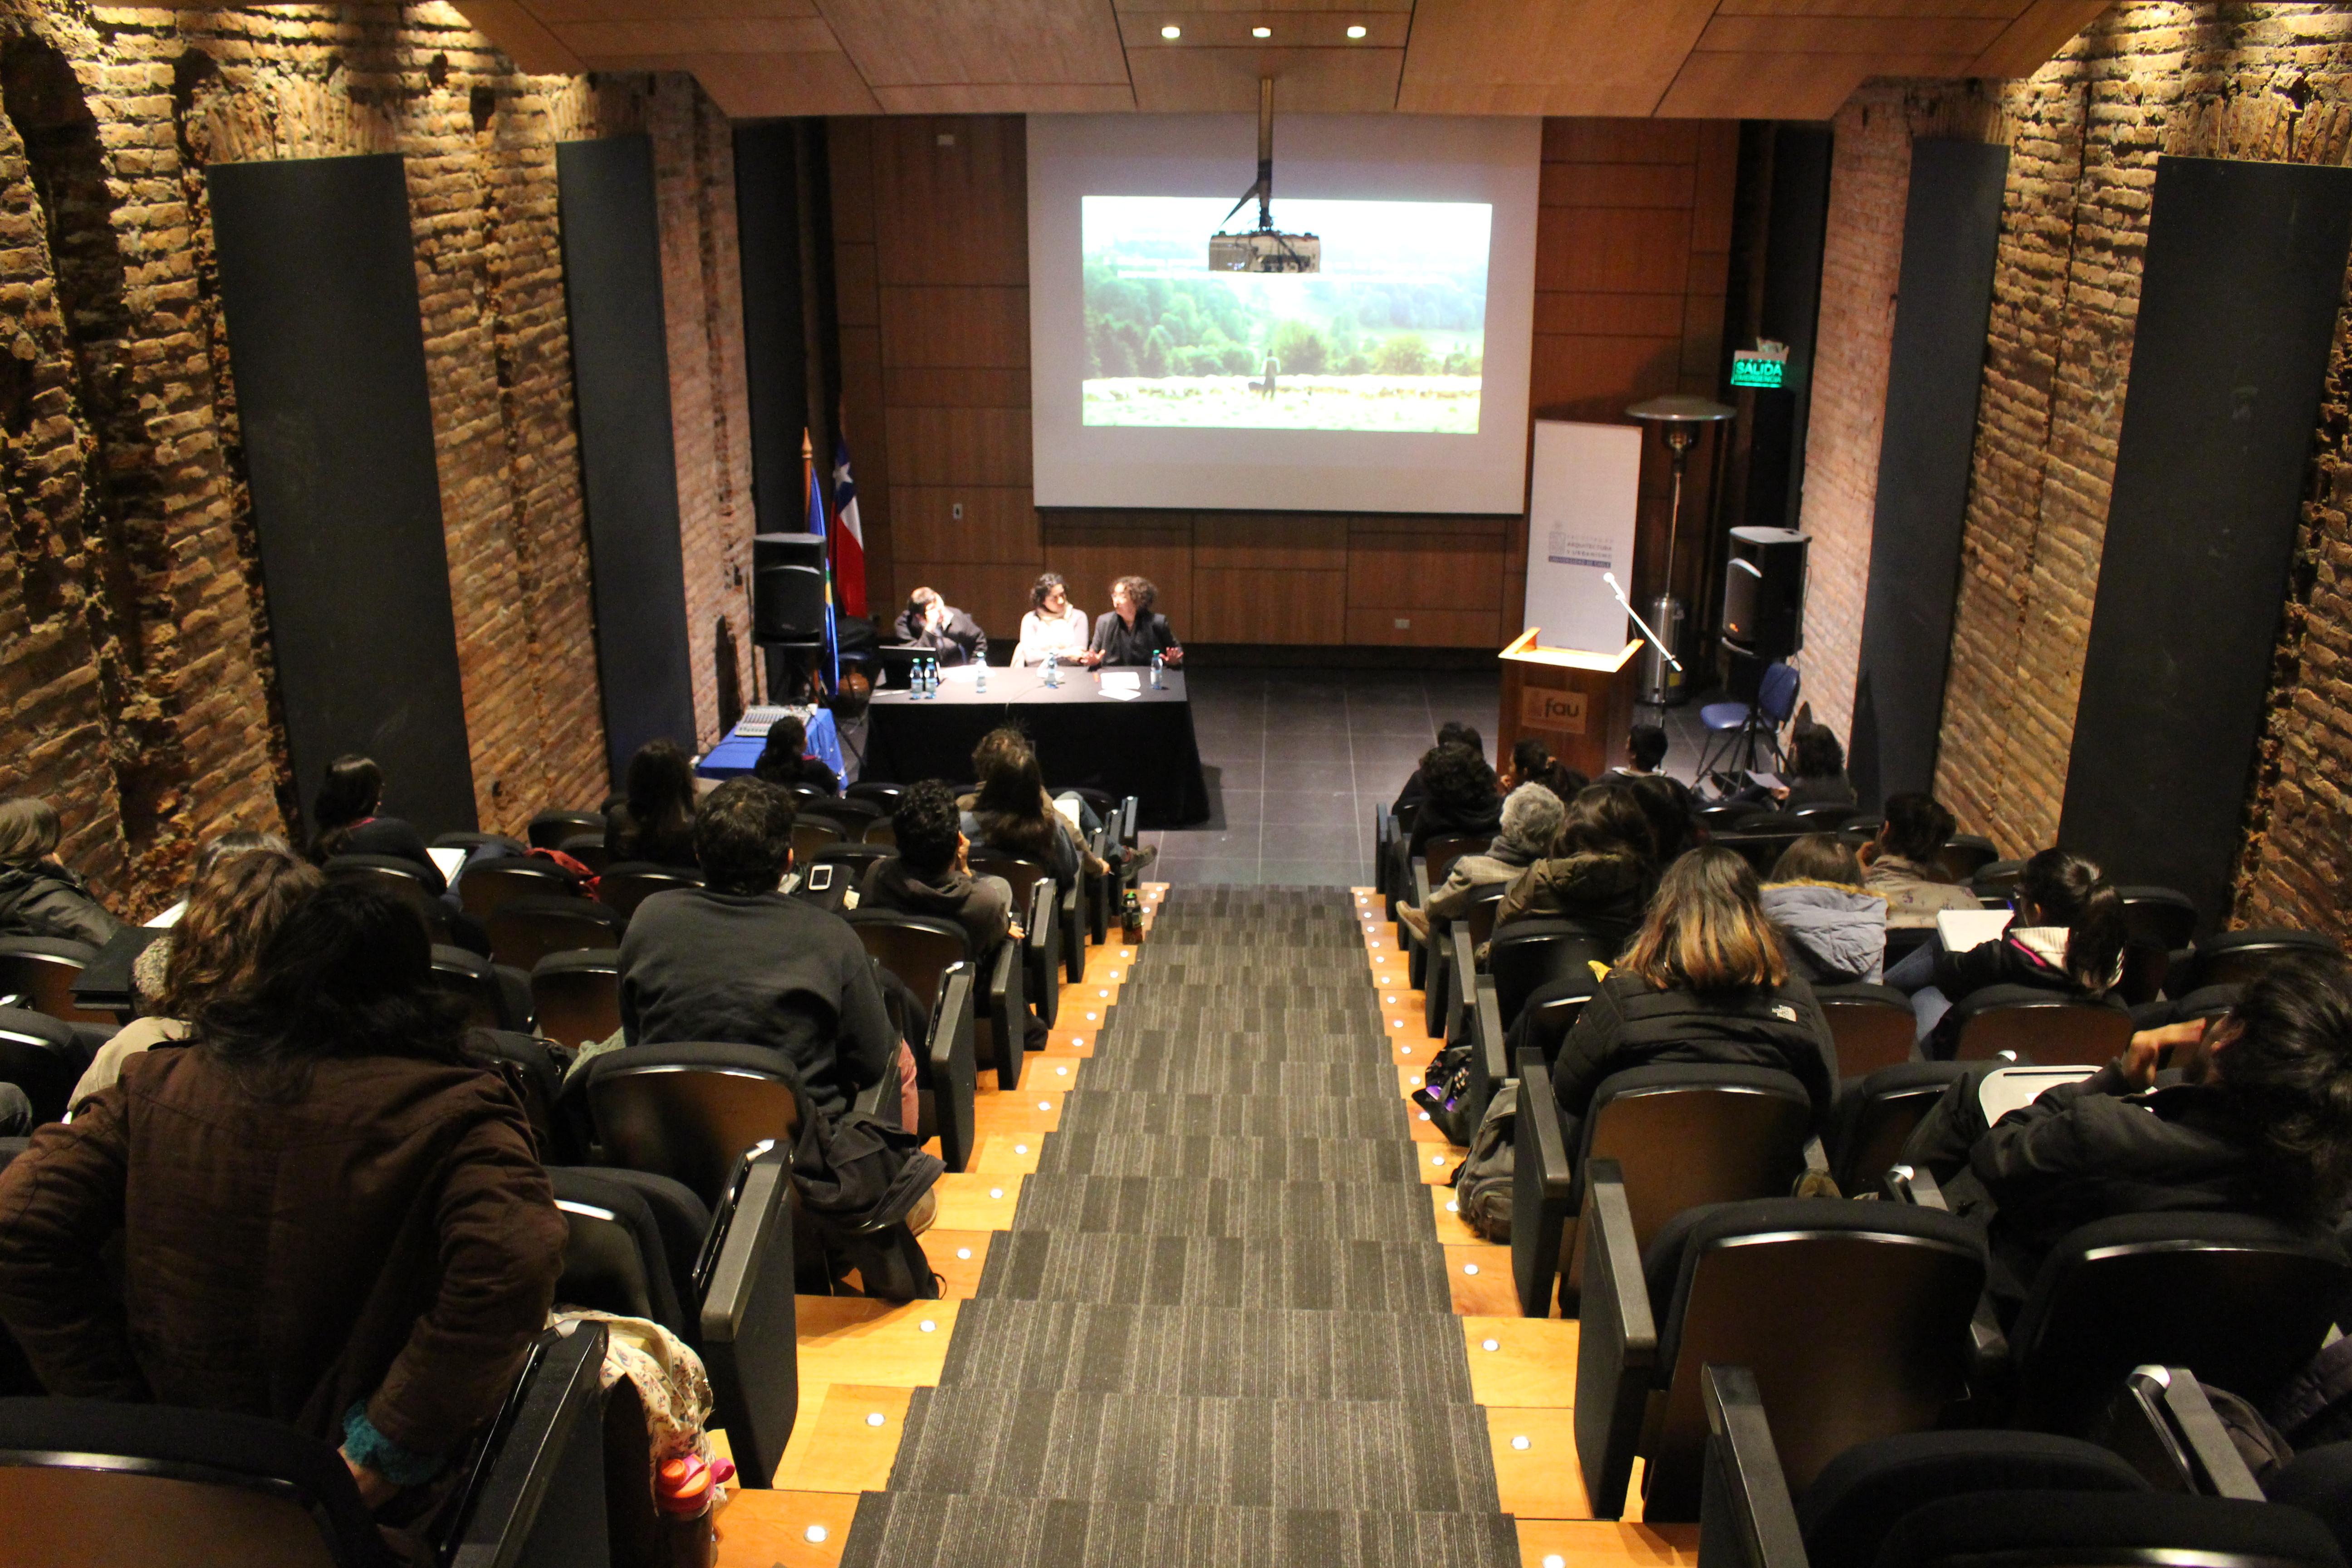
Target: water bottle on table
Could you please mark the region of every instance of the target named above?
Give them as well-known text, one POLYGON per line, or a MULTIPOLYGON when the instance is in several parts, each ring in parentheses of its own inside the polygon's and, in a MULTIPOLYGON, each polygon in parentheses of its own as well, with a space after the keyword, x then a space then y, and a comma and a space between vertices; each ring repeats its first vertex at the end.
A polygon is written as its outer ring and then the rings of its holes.
POLYGON ((1045 657, 1043 684, 1049 689, 1058 689, 1060 682, 1058 669, 1057 654, 1049 649, 1045 657))
POLYGON ((1152 689, 1164 689, 1164 656, 1160 650, 1155 649, 1152 656, 1150 669, 1152 689))

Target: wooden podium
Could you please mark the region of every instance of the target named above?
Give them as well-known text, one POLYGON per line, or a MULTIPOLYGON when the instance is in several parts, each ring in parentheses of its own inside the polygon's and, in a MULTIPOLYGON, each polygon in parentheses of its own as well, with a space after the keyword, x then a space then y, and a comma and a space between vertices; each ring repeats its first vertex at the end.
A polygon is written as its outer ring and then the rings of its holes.
POLYGON ((1637 695, 1636 656, 1645 644, 1637 637, 1613 654, 1537 647, 1540 628, 1530 628, 1499 652, 1502 672, 1497 747, 1497 763, 1507 763, 1517 739, 1530 735, 1544 742, 1561 763, 1593 778, 1623 761, 1637 695))

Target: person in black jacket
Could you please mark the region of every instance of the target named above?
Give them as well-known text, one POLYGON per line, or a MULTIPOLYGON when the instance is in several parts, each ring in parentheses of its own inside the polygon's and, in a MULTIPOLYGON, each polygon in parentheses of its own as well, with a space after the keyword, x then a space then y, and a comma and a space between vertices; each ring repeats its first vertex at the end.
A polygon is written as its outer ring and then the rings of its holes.
POLYGON ((1568 1035, 1553 1069, 1553 1089, 1571 1142, 1599 1085, 1613 1073, 1655 1064, 1715 1064, 1761 1067, 1790 1072, 1804 1085, 1819 1116, 1828 1111, 1838 1079, 1833 1039, 1810 986, 1790 970, 1775 931, 1760 908, 1758 880, 1744 858, 1729 849, 1709 847, 1689 852, 1667 869, 1642 928, 1568 1035))
POLYGON ((987 636, 967 611, 949 605, 938 592, 927 586, 919 586, 911 592, 908 605, 895 620, 893 630, 900 644, 919 646, 928 650, 943 668, 986 663, 987 636))
POLYGON ((1088 649, 1080 658, 1086 665, 1105 667, 1149 665, 1157 651, 1168 668, 1181 668, 1184 655, 1165 616, 1155 612, 1156 587, 1146 578, 1129 575, 1118 578, 1110 586, 1111 609, 1097 618, 1088 649))
POLYGON ((34 796, 0 799, 0 935, 58 938, 103 946, 121 925, 96 899, 84 879, 55 858, 63 834, 58 814, 47 801, 34 796))
POLYGON ((2041 851, 2025 862, 2012 897, 2014 917, 1998 940, 1955 953, 1932 943, 1888 972, 1888 983, 1911 993, 1925 1050, 1934 1059, 1949 1059, 1958 1045, 1958 1023, 1949 1009, 1978 990, 1997 985, 2020 985, 2061 992, 2081 1000, 2121 1005, 2113 994, 2121 978, 2126 933, 2121 899, 2095 862, 2059 847, 2041 851), (1933 981, 1926 989, 1915 989, 1918 968, 1932 963, 1933 981))
POLYGON ((1912 1136, 1903 1159, 1937 1175, 1953 1211, 1986 1222, 1994 1266, 1990 1283, 1997 1304, 2020 1303, 2050 1248, 2076 1226, 2116 1215, 2160 1211, 2235 1211, 2332 1226, 2352 1199, 2352 965, 2339 955, 2318 954, 2282 963, 2249 984, 2227 1014, 2135 1034, 2126 1053, 2087 1079, 2053 1088, 1988 1129, 1977 1097, 1980 1074, 1958 1079, 1912 1136))
MULTIPOLYGON (((1457 721, 1449 721, 1440 726, 1436 733, 1434 747, 1459 746, 1484 756, 1483 738, 1477 730, 1457 721)), ((1427 787, 1419 764, 1408 778, 1390 810, 1402 820, 1419 806, 1427 797, 1427 787)), ((1428 753, 1424 753, 1423 761, 1426 762, 1428 753)))
POLYGON ((639 748, 628 763, 624 796, 605 804, 605 847, 611 863, 637 862, 687 868, 697 867, 696 836, 697 795, 691 765, 684 750, 669 739, 656 739, 639 748))
POLYGON ((767 733, 761 754, 754 764, 753 776, 782 787, 802 784, 833 796, 841 794, 840 781, 827 763, 808 752, 806 725, 798 717, 789 714, 774 721, 767 733))
POLYGON ((381 766, 367 757, 348 753, 331 762, 313 803, 314 835, 309 853, 317 865, 341 855, 376 855, 403 859, 420 868, 422 881, 436 896, 446 891, 446 883, 418 830, 403 818, 378 815, 384 778, 381 766))

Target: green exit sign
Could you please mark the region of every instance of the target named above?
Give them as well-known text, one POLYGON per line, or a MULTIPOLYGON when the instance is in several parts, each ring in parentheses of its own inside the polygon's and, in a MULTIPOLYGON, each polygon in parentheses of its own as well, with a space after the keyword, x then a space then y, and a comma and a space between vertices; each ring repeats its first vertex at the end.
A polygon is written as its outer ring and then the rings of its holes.
POLYGON ((1734 388, 1779 388, 1784 385, 1786 364, 1785 351, 1778 354, 1768 352, 1741 350, 1735 352, 1729 383, 1734 388))

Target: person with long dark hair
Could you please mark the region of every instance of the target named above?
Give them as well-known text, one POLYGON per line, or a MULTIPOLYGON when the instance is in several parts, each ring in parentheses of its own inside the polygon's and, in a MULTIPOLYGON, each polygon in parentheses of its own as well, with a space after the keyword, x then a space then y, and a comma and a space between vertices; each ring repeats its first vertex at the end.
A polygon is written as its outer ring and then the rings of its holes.
POLYGON ((677 868, 697 866, 694 834, 697 798, 691 765, 683 749, 667 738, 648 742, 632 756, 626 773, 624 796, 606 805, 606 849, 610 862, 635 861, 677 868))
POLYGON ((43 798, 26 796, 0 800, 0 935, 60 938, 102 947, 120 928, 121 922, 97 900, 87 881, 56 858, 63 833, 57 811, 43 798))
MULTIPOLYGON (((314 894, 268 940, 254 984, 215 994, 195 1010, 190 1047, 142 1053, 70 1122, 45 1127, 0 1178, 0 1314, 50 1394, 267 1415, 340 1447, 372 1506, 448 1478, 468 1436, 497 1414, 546 1318, 567 1239, 523 1110, 503 1079, 465 1056, 458 1012, 431 985, 429 937, 414 908, 366 887, 333 886, 314 894), (110 1276, 108 1238, 119 1237, 119 1272, 110 1276)), ((430 1494, 394 1513, 413 1518, 430 1494)))
MULTIPOLYGON (((2013 919, 1999 939, 1956 953, 1933 946, 1933 984, 1911 994, 1928 1056, 1948 1060, 1958 1045, 1958 1026, 1949 1009, 1978 990, 1995 985, 2021 985, 2062 993, 2077 1000, 2116 1003, 2113 992, 2121 980, 2126 933, 2121 897, 2094 860, 2054 847, 2039 852, 2025 863, 2012 895, 2013 919)), ((1916 954, 1889 974, 1889 983, 1903 988, 1922 960, 1916 954)))
POLYGON ((1020 622, 1020 634, 1012 662, 1015 668, 1042 665, 1049 653, 1064 663, 1082 663, 1089 643, 1089 622, 1084 613, 1070 602, 1065 579, 1057 573, 1046 572, 1037 578, 1030 593, 1030 607, 1020 622))
POLYGON ((1086 664, 1104 667, 1149 665, 1156 651, 1169 668, 1181 668, 1184 654, 1165 616, 1156 611, 1157 589, 1150 580, 1134 574, 1117 578, 1110 586, 1111 609, 1097 618, 1089 647, 1081 658, 1086 664))
POLYGON ((797 716, 788 713, 772 724, 753 769, 753 776, 780 786, 804 785, 832 795, 840 795, 840 782, 828 764, 808 752, 806 725, 797 716))
POLYGON ((348 753, 331 762, 313 801, 310 858, 317 865, 341 855, 374 855, 399 858, 417 868, 427 889, 436 896, 448 890, 445 878, 430 856, 421 832, 404 819, 380 814, 384 780, 383 769, 372 758, 348 753))
POLYGON ((1495 929, 1498 931, 1517 921, 1537 919, 1576 921, 1614 943, 1630 935, 1641 921, 1657 880, 1654 847, 1647 819, 1630 790, 1597 785, 1583 790, 1567 810, 1551 849, 1512 881, 1496 913, 1495 929))
POLYGON ((1809 984, 1790 967, 1777 931, 1761 909, 1758 881, 1745 859, 1730 849, 1707 846, 1686 854, 1667 868, 1642 927, 1566 1037, 1553 1071, 1553 1092, 1565 1117, 1580 1121, 1601 1082, 1612 1073, 1640 1067, 1678 1063, 1753 1066, 1786 1070, 1804 1084, 1819 1115, 1827 1113, 1838 1081, 1833 1039, 1809 984))

